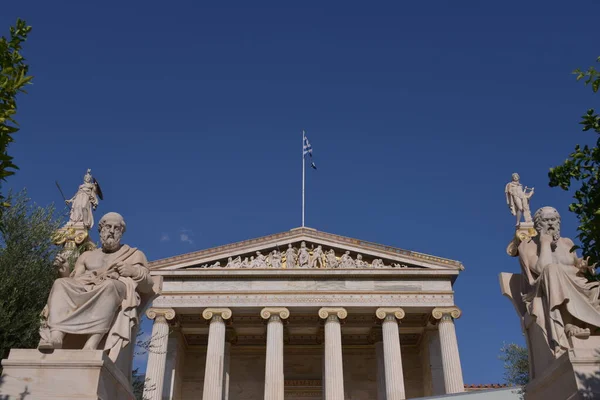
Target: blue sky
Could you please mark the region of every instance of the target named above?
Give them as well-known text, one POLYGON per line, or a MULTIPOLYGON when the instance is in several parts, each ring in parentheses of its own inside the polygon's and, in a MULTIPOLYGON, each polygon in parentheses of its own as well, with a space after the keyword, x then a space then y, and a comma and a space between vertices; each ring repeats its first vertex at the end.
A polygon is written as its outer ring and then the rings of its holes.
POLYGON ((105 194, 95 218, 108 211, 122 212, 128 222, 127 242, 142 248, 151 260, 291 229, 300 225, 301 187, 301 129, 307 130, 319 171, 307 170, 307 225, 316 229, 463 261, 466 268, 455 284, 456 302, 464 311, 456 324, 465 383, 502 382, 503 367, 497 356, 503 342, 523 342, 518 320, 509 301, 501 296, 497 276, 500 271, 519 271, 518 262, 504 254, 514 225, 502 192, 513 171, 520 172, 524 184, 537 188, 531 206, 554 205, 563 215, 563 235, 575 237, 576 220, 568 213, 570 194, 548 187, 547 169, 562 162, 576 143, 592 142, 591 134, 580 133, 579 118, 587 108, 598 106, 598 97, 573 78, 572 69, 592 65, 600 52, 597 43, 599 2, 583 1, 576 6, 561 1, 501 2, 295 2, 228 2, 226 7, 206 2, 61 2, 27 1, 2 4, 0 34, 5 35, 17 16, 34 26, 25 50, 35 80, 27 95, 19 99, 18 119, 22 128, 10 150, 21 169, 2 189, 25 187, 38 204, 61 203, 55 179, 71 197, 87 168, 91 167, 105 194))

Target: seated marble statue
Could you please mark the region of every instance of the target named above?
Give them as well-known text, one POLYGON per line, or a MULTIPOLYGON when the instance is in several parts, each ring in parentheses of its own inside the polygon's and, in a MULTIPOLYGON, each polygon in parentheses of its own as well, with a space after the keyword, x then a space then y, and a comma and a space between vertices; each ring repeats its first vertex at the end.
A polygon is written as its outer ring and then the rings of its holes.
POLYGON ((98 223, 102 248, 82 253, 76 261, 73 272, 68 276, 69 269, 65 257, 58 255, 55 264, 64 277, 57 279, 54 283, 48 299, 46 325, 40 331, 41 340, 39 344, 40 349, 62 349, 65 334, 87 335, 87 340, 83 348, 89 350, 98 348, 105 337, 103 349, 117 352, 131 341, 132 329, 138 322, 138 308, 141 302, 141 294, 152 292, 152 283, 145 255, 139 250, 120 243, 126 225, 121 215, 111 212, 103 216, 98 223))
POLYGON ((600 282, 590 282, 583 274, 587 272, 594 273, 594 266, 588 264, 587 260, 580 259, 571 249, 574 245, 571 239, 560 237, 560 216, 556 209, 549 207, 543 207, 534 214, 534 225, 538 235, 520 243, 518 250, 520 262, 523 270, 523 300, 527 308, 527 312, 535 319, 542 329, 550 347, 556 357, 569 348, 569 339, 573 337, 584 339, 590 336, 590 327, 600 327, 600 309, 598 301, 600 292, 600 282))

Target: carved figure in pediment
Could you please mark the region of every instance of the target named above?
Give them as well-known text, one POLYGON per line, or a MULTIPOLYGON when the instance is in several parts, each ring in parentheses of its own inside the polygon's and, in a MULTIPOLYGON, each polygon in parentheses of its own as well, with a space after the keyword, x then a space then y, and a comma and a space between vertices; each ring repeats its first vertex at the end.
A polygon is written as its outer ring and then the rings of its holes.
POLYGON ((357 254, 357 256, 355 262, 355 267, 358 268, 364 268, 368 267, 368 263, 363 260, 361 254, 357 254))
POLYGON ((256 251, 256 258, 253 258, 250 265, 250 268, 267 268, 267 257, 263 255, 260 251, 256 251))
POLYGON ((289 244, 285 254, 286 254, 286 268, 295 268, 297 265, 297 251, 292 246, 292 244, 289 244))
MULTIPOLYGON (((239 268, 249 268, 250 266, 250 260, 249 262, 248 257, 245 257, 243 261, 240 264, 239 268)), ((253 257, 252 258, 253 260, 253 257)))
POLYGON ((339 266, 339 262, 336 257, 335 252, 332 248, 327 252, 326 256, 327 268, 338 268, 339 266))
POLYGON ((350 255, 350 251, 347 251, 341 256, 340 261, 340 268, 355 268, 356 265, 354 261, 350 255))
POLYGON ((208 267, 209 268, 220 268, 221 266, 219 261, 216 262, 208 267))
POLYGON ((226 266, 226 268, 240 268, 241 266, 241 257, 239 256, 234 259, 231 257, 228 258, 228 262, 226 266))
POLYGON ((385 267, 384 263, 382 259, 374 259, 371 264, 372 268, 385 268, 385 267))
POLYGON ((318 245, 316 249, 313 252, 313 254, 310 260, 310 267, 313 268, 317 268, 317 262, 319 266, 318 268, 325 268, 324 261, 324 253, 321 245, 318 245))
POLYGON ((274 250, 270 253, 269 262, 271 268, 280 269, 282 266, 282 254, 278 250, 274 250))
POLYGON ((405 264, 395 263, 391 265, 393 266, 391 267, 400 268, 407 268, 409 267, 405 264))
POLYGON ((303 268, 304 267, 309 267, 310 255, 309 251, 306 246, 306 243, 302 241, 301 246, 298 255, 298 261, 299 267, 303 268))

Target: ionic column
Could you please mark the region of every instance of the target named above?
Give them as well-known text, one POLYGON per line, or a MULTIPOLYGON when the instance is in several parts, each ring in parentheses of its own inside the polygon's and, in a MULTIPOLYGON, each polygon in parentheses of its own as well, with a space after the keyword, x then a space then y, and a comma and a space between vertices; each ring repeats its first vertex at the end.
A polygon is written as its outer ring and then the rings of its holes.
POLYGON ((262 318, 268 320, 267 331, 266 356, 264 400, 280 400, 284 398, 284 385, 283 340, 283 324, 282 320, 288 318, 290 314, 288 308, 278 307, 271 307, 262 309, 260 314, 262 318))
POLYGON ((150 320, 154 320, 153 325, 148 352, 148 358, 144 388, 144 399, 153 400, 158 400, 162 399, 162 395, 164 383, 169 331, 169 323, 166 321, 175 319, 175 311, 172 309, 151 308, 146 311, 146 315, 150 320))
POLYGON ((377 400, 386 400, 386 391, 385 370, 384 351, 383 342, 380 340, 375 343, 376 354, 377 370, 377 400))
POLYGON ((341 328, 340 319, 345 319, 347 316, 347 311, 343 308, 334 308, 324 307, 319 310, 319 317, 325 320, 325 350, 324 359, 325 369, 324 373, 325 389, 325 400, 344 400, 344 391, 342 353, 341 332, 341 328))
POLYGON ((210 321, 207 351, 204 380, 203 395, 203 400, 222 400, 223 392, 223 384, 225 356, 225 337, 226 329, 224 320, 230 319, 232 315, 230 308, 206 308, 202 314, 203 318, 210 321))
POLYGON ((400 308, 378 308, 375 315, 382 320, 382 330, 384 353, 386 392, 386 400, 398 400, 405 399, 405 390, 402 363, 399 332, 398 324, 398 320, 404 318, 405 314, 404 310, 400 308))
POLYGON ((453 319, 459 318, 461 314, 460 308, 454 307, 448 308, 436 308, 431 312, 434 319, 439 320, 438 326, 445 388, 446 394, 464 392, 464 385, 459 355, 456 333, 453 319))

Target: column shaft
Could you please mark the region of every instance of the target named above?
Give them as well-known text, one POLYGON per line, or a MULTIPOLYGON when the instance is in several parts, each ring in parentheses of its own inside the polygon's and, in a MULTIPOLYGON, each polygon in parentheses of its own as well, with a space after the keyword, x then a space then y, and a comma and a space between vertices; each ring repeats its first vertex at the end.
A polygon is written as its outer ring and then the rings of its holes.
POLYGON ((398 324, 396 317, 392 314, 388 314, 385 318, 382 324, 382 329, 384 349, 385 372, 386 388, 386 400, 400 400, 405 399, 405 392, 401 353, 398 324))
POLYGON ((223 376, 223 395, 222 400, 229 400, 229 386, 230 378, 229 374, 230 364, 230 357, 231 343, 226 341, 225 344, 225 348, 223 376))
POLYGON ((341 326, 337 315, 329 315, 326 320, 325 327, 325 400, 344 400, 343 364, 342 359, 341 326))
POLYGON ((211 319, 209 330, 208 345, 207 350, 205 371, 203 393, 203 400, 222 400, 223 388, 224 355, 225 345, 225 323, 223 319, 220 315, 214 315, 211 319))
POLYGON ((284 396, 284 380, 283 357, 283 324, 279 315, 273 315, 268 319, 267 332, 266 367, 265 368, 265 387, 264 400, 281 400, 284 396))
POLYGON ((163 391, 166 360, 167 356, 167 350, 169 330, 169 325, 164 315, 158 314, 154 320, 148 353, 148 360, 146 372, 146 378, 144 386, 144 399, 153 400, 161 400, 163 391))
POLYGON ((384 349, 382 340, 375 343, 376 354, 377 370, 377 400, 386 400, 386 381, 385 372, 384 349))
POLYGON ((444 314, 441 319, 438 325, 443 369, 444 379, 446 394, 464 392, 464 385, 460 361, 456 333, 454 323, 450 314, 444 314))

